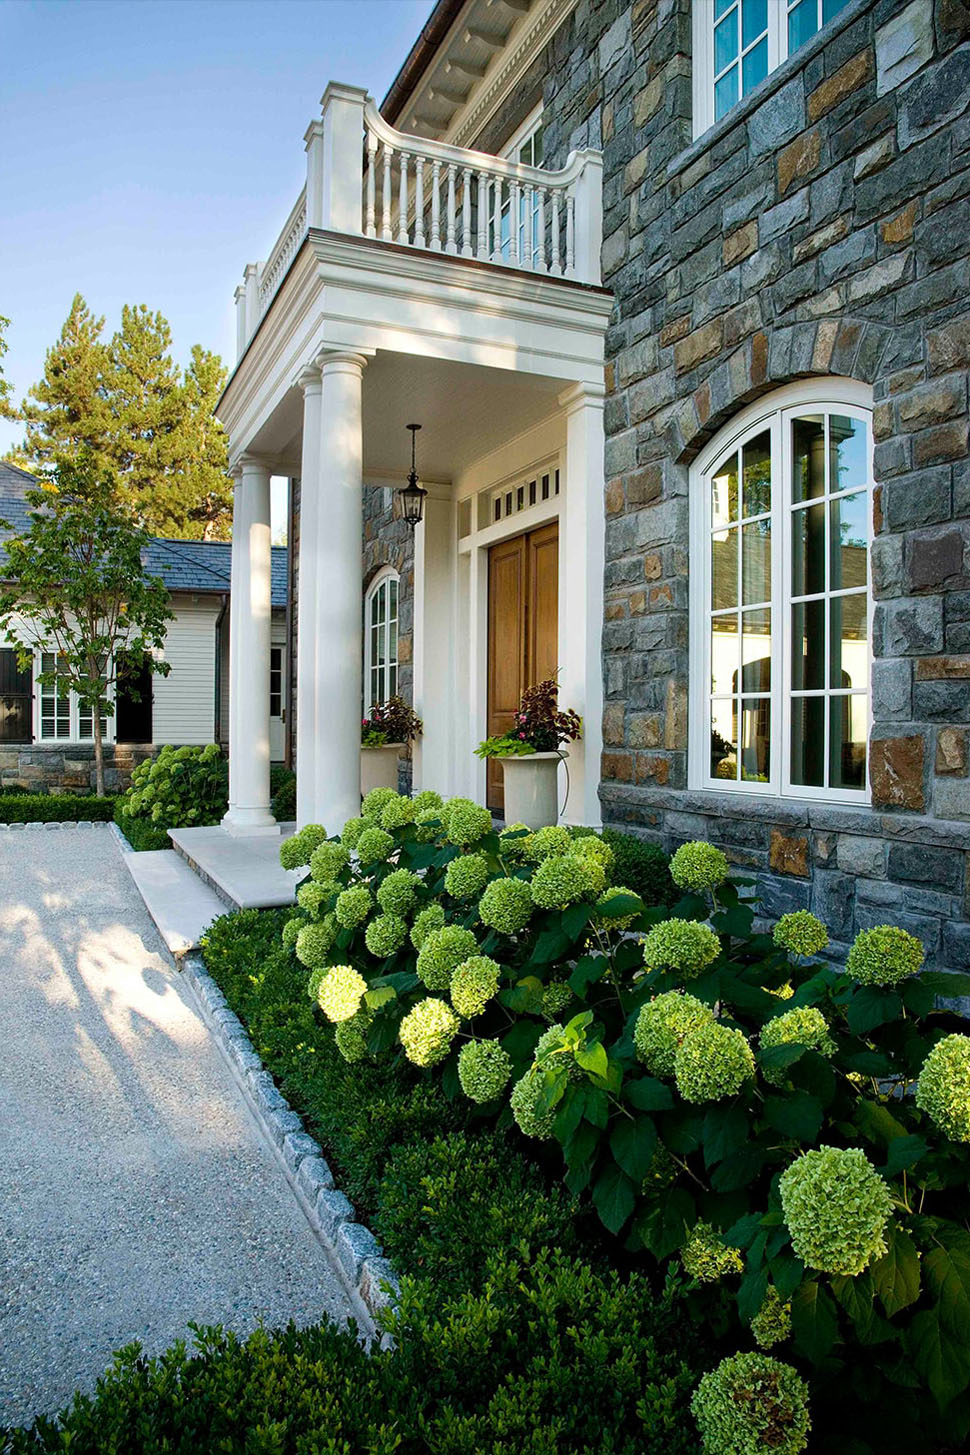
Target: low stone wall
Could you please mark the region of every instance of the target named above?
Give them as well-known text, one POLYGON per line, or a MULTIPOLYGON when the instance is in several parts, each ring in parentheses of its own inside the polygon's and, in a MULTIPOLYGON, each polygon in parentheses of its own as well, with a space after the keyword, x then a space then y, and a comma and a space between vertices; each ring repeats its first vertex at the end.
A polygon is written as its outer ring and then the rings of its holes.
MULTIPOLYGON (((11 787, 23 787, 35 792, 52 791, 85 794, 95 789, 94 747, 90 744, 35 744, 11 744, 0 747, 0 792, 11 787)), ((154 745, 106 744, 104 748, 105 786, 108 791, 122 791, 128 788, 134 767, 157 753, 158 747, 154 745)))

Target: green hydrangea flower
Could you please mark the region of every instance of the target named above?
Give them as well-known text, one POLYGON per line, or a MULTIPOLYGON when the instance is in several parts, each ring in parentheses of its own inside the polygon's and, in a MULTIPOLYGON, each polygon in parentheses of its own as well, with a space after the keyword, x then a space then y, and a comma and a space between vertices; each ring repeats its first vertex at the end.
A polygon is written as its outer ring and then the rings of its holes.
POLYGON ((301 885, 297 892, 297 903, 308 914, 312 916, 318 915, 322 905, 330 896, 334 889, 339 887, 331 883, 323 884, 310 881, 301 885))
POLYGON ((317 997, 320 1007, 327 1019, 334 1023, 350 1020, 360 1010, 362 1001, 367 989, 367 981, 349 965, 332 966, 319 984, 317 997))
POLYGON ((721 850, 703 841, 693 841, 681 845, 671 858, 669 868, 670 876, 678 887, 691 892, 700 893, 715 889, 727 878, 729 871, 728 859, 721 850))
POLYGON ((633 891, 623 886, 615 886, 606 889, 602 895, 597 900, 594 918, 595 923, 605 929, 614 930, 620 930, 627 929, 639 916, 642 910, 627 914, 605 914, 602 907, 617 895, 633 896, 639 900, 639 896, 633 891))
POLYGON ((294 948, 300 931, 308 922, 301 916, 295 916, 284 924, 281 937, 284 947, 288 949, 294 948))
POLYGON ((819 954, 827 947, 829 940, 828 931, 824 923, 808 910, 798 910, 782 915, 773 929, 773 939, 776 944, 790 953, 807 958, 813 957, 819 954))
POLYGON ((792 1366, 757 1352, 745 1352, 727 1358, 701 1378, 690 1404, 701 1435, 704 1455, 793 1455, 798 1455, 807 1448, 811 1426, 807 1385, 792 1366))
POLYGON ((892 1214, 892 1200, 888 1186, 859 1148, 841 1149, 826 1145, 801 1154, 778 1179, 783 1215, 796 1254, 810 1268, 833 1274, 855 1276, 888 1251, 884 1235, 892 1214))
POLYGON ((478 953, 478 942, 473 932, 457 925, 447 925, 429 932, 418 954, 415 972, 430 991, 446 991, 450 988, 452 973, 463 962, 478 953))
POLYGON ((378 904, 385 912, 402 917, 410 912, 416 901, 416 892, 421 882, 420 877, 411 871, 402 868, 390 872, 375 891, 378 904))
MULTIPOLYGON (((837 1048, 828 1033, 828 1025, 823 1014, 815 1007, 796 1007, 769 1020, 760 1031, 760 1044, 762 1049, 785 1044, 797 1044, 807 1046, 825 1056, 832 1056, 837 1048)), ((763 1067, 764 1080, 780 1086, 787 1080, 787 1071, 783 1068, 763 1067)))
POLYGON ((395 953, 404 943, 407 938, 408 928, 403 918, 393 914, 386 913, 374 917, 367 926, 365 933, 365 945, 369 952, 377 958, 383 959, 395 953))
POLYGON ((452 974, 450 986, 450 995, 453 1006, 463 1019, 471 1019, 482 1012, 487 1004, 497 993, 500 981, 500 968, 494 960, 477 954, 459 964, 452 974))
POLYGON ((755 1340, 762 1349, 768 1349, 790 1337, 792 1329, 791 1310, 790 1301, 783 1301, 774 1285, 769 1285, 760 1308, 752 1320, 750 1327, 755 1340))
POLYGON ((316 924, 306 924, 299 931, 295 944, 296 957, 310 970, 325 964, 334 940, 331 926, 324 921, 316 924))
POLYGON ((542 1066, 565 1070, 568 1080, 576 1082, 583 1080, 585 1073, 575 1060, 572 1050, 565 1045, 565 1030, 562 1024, 554 1023, 544 1031, 537 1042, 534 1053, 534 1068, 542 1066))
POLYGON ((890 926, 877 926, 859 933, 850 949, 846 964, 848 973, 861 984, 871 986, 892 986, 919 972, 924 960, 923 946, 917 938, 901 928, 890 926))
POLYGON ((341 844, 351 852, 355 851, 361 833, 367 825, 367 820, 361 817, 356 817, 348 820, 345 824, 340 837, 341 844))
POLYGON ((368 887, 363 884, 356 884, 341 892, 336 901, 335 912, 338 923, 344 928, 355 929, 364 923, 370 913, 373 901, 368 887))
POLYGON ((414 797, 412 803, 415 815, 429 812, 440 813, 443 806, 443 799, 438 793, 432 790, 423 790, 414 797))
POLYGON ((307 993, 310 1000, 316 1003, 318 998, 319 987, 323 979, 329 972, 329 967, 325 966, 320 966, 313 970, 308 978, 307 987, 307 993))
POLYGON ((341 843, 328 840, 319 845, 312 853, 309 863, 311 877, 320 883, 333 882, 349 862, 350 856, 348 849, 341 843))
POLYGON ((312 854, 319 844, 327 839, 326 829, 321 825, 310 824, 282 842, 279 853, 283 869, 292 870, 308 864, 312 854))
POLYGON ((437 903, 432 903, 420 911, 415 917, 410 934, 411 943, 415 949, 420 951, 428 935, 434 930, 441 928, 445 923, 445 913, 443 907, 437 903))
POLYGON ((582 857, 594 858, 600 863, 608 880, 615 866, 615 855, 611 847, 594 833, 572 838, 571 852, 582 857))
POLYGON ((648 969, 665 969, 675 971, 687 979, 695 978, 717 958, 721 949, 718 937, 708 925, 695 921, 672 918, 653 927, 642 941, 644 962, 648 969))
POLYGON ((674 1076, 676 1050, 684 1038, 701 1024, 715 1020, 710 1007, 693 996, 675 990, 661 994, 642 1006, 636 1022, 634 1036, 637 1056, 654 1076, 663 1078, 674 1076))
POLYGON ((531 836, 527 826, 521 823, 506 826, 499 835, 500 853, 506 859, 515 863, 521 863, 526 859, 528 842, 531 836))
POLYGON ((457 797, 448 801, 443 807, 442 814, 446 830, 446 838, 450 843, 463 847, 476 843, 484 836, 492 831, 492 820, 490 811, 466 798, 457 797))
POLYGON ((539 864, 550 857, 563 855, 571 851, 574 846, 572 836, 568 828, 560 825, 550 825, 537 830, 525 841, 525 857, 532 863, 539 864))
POLYGON ((916 1103, 931 1119, 944 1135, 953 1141, 970 1142, 970 1035, 954 1033, 944 1037, 931 1049, 922 1066, 916 1090, 916 1103))
POLYGON ((383 787, 371 789, 363 800, 361 812, 364 819, 373 825, 379 825, 382 814, 387 804, 399 797, 394 789, 383 787))
POLYGON ((337 1024, 334 1035, 336 1045, 340 1053, 347 1062, 353 1064, 364 1060, 368 1055, 367 1034, 372 1018, 365 1009, 361 1009, 356 1015, 349 1020, 337 1024))
POLYGON ((542 997, 542 1012, 549 1017, 558 1016, 570 1003, 573 997, 573 993, 567 981, 553 981, 543 988, 542 997))
POLYGON ((545 1141, 551 1137, 556 1114, 555 1109, 545 1110, 540 1106, 543 1084, 543 1074, 533 1066, 513 1087, 510 1098, 510 1105, 514 1119, 524 1135, 545 1141))
POLYGON ((415 808, 412 800, 404 796, 399 795, 385 803, 380 816, 380 826, 391 833, 414 821, 415 808))
POLYGON ((753 1052, 742 1032, 713 1020, 701 1023, 687 1034, 675 1052, 674 1074, 678 1091, 685 1100, 696 1104, 718 1099, 738 1093, 746 1081, 754 1076, 755 1066, 753 1052))
POLYGON ((512 1061, 499 1042, 493 1039, 471 1041, 461 1048, 458 1058, 458 1076, 463 1092, 475 1103, 491 1102, 501 1095, 512 1074, 512 1061))
POLYGON ((434 809, 415 811, 416 840, 420 843, 429 843, 438 841, 443 832, 441 811, 434 809))
POLYGON ((487 886, 479 902, 478 913, 483 924, 496 930, 500 933, 510 935, 518 933, 529 923, 534 907, 530 885, 524 881, 516 879, 494 879, 487 886))
POLYGON ((358 839, 357 852, 361 864, 365 866, 386 861, 394 850, 394 841, 392 836, 379 827, 373 826, 365 828, 358 839))
POLYGON ((711 1225, 705 1222, 697 1222, 680 1252, 680 1260, 686 1275, 698 1282, 714 1282, 726 1275, 743 1272, 744 1265, 740 1250, 727 1244, 711 1225))
POLYGON ((534 904, 549 909, 563 908, 603 889, 605 877, 602 866, 592 859, 585 859, 569 854, 551 856, 543 859, 532 876, 531 891, 534 904))
POLYGON ((487 882, 489 875, 488 865, 484 856, 479 854, 468 854, 452 860, 447 867, 445 875, 445 890, 452 898, 462 901, 468 901, 478 896, 487 882))
POLYGON ((399 1035, 407 1059, 418 1066, 429 1067, 438 1063, 446 1057, 459 1027, 459 1020, 452 1010, 442 999, 426 998, 416 1004, 401 1021, 399 1035))

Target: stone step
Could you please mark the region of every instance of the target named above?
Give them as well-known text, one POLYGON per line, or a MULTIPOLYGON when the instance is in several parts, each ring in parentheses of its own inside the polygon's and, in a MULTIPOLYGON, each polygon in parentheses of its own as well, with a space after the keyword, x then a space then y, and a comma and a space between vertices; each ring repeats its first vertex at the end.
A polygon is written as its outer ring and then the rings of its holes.
POLYGON ((296 829, 294 824, 283 824, 278 832, 230 833, 220 826, 171 829, 169 835, 175 851, 184 861, 227 906, 234 909, 279 907, 294 904, 297 885, 306 875, 306 869, 284 871, 279 861, 280 844, 296 829))
POLYGON ((143 852, 126 852, 123 857, 149 913, 171 954, 177 960, 199 945, 203 934, 213 920, 226 912, 226 905, 192 870, 173 849, 143 852))

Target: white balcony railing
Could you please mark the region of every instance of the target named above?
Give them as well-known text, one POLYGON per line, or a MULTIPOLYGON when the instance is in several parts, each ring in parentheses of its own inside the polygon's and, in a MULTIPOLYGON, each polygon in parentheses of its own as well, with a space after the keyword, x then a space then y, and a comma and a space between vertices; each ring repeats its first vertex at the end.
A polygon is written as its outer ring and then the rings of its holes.
POLYGON ((272 301, 309 228, 369 238, 428 253, 465 258, 537 275, 599 285, 602 230, 602 164, 599 152, 573 151, 561 171, 552 172, 396 131, 383 120, 373 100, 361 90, 331 83, 322 99, 322 115, 306 131, 307 182, 266 262, 247 266, 244 285, 236 291, 240 355, 272 301))

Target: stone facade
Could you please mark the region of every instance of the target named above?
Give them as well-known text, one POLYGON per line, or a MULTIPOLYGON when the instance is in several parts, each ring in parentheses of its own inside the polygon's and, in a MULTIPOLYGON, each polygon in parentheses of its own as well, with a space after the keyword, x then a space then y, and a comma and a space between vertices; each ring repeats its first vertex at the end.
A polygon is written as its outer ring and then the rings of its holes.
POLYGON ((698 140, 692 141, 690 0, 583 0, 547 49, 543 94, 548 164, 561 164, 570 147, 586 144, 604 149, 604 280, 617 298, 608 344, 603 816, 673 846, 687 837, 708 837, 757 875, 770 913, 810 905, 843 945, 862 927, 892 919, 920 936, 933 963, 970 967, 970 775, 970 465, 967 458, 970 313, 970 7, 958 0, 853 0, 827 27, 698 140), (703 445, 747 403, 787 382, 836 374, 871 385, 874 405, 875 474, 873 726, 870 745, 871 809, 687 790, 689 466, 703 445))
MULTIPOLYGON (((37 743, 0 745, 0 793, 11 787, 26 788, 33 792, 46 792, 86 794, 95 790, 94 746, 90 744, 72 744, 63 746, 37 743)), ((105 787, 108 792, 121 792, 129 787, 133 769, 146 759, 154 756, 159 749, 153 745, 104 744, 105 787)))

